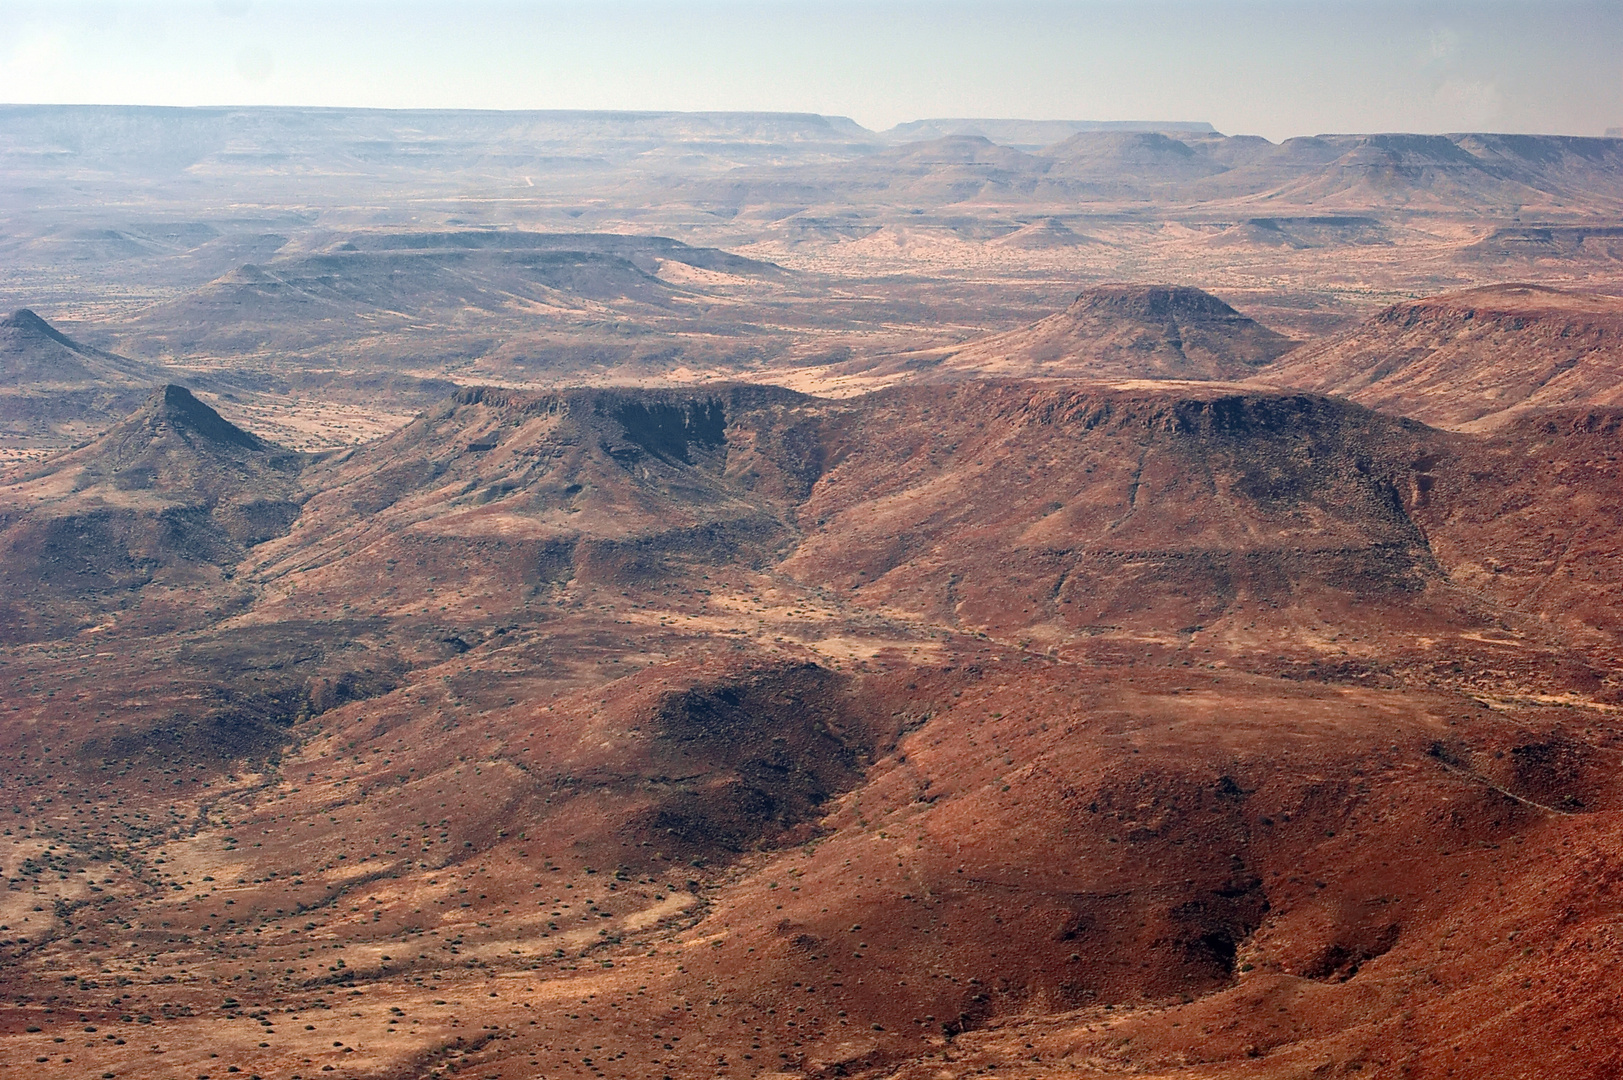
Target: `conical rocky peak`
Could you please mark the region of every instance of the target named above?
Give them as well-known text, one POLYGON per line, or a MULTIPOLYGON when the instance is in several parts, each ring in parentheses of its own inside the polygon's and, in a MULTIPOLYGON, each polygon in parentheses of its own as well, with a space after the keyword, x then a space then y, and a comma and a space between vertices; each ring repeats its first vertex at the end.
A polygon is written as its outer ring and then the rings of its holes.
POLYGON ((150 409, 144 411, 178 429, 195 434, 211 442, 235 445, 251 450, 265 449, 266 445, 262 440, 226 420, 212 408, 198 399, 184 386, 169 383, 153 396, 150 409))
POLYGON ((8 315, 0 316, 0 328, 8 329, 27 334, 46 337, 76 350, 81 347, 52 326, 44 319, 28 308, 20 308, 8 315))

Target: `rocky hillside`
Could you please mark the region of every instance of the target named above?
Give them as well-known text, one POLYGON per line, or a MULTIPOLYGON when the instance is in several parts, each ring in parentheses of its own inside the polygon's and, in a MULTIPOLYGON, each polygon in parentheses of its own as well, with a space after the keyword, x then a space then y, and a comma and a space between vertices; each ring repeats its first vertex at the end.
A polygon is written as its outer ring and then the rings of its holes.
POLYGON ((1616 297, 1521 284, 1484 287, 1393 305, 1354 329, 1294 351, 1260 376, 1267 382, 1345 397, 1370 407, 1458 430, 1488 430, 1542 409, 1623 404, 1623 301, 1616 297))
POLYGON ((154 392, 142 407, 83 448, 55 457, 0 488, 0 586, 14 616, 4 632, 13 640, 60 633, 100 623, 115 612, 146 618, 161 608, 158 625, 209 617, 169 594, 194 590, 240 596, 228 584, 232 568, 251 546, 286 532, 300 511, 299 474, 307 461, 231 424, 181 386, 170 385, 154 392))
POLYGON ((108 436, 3 493, 8 539, 36 536, 28 580, 68 572, 48 595, 6 577, 4 600, 36 640, 0 648, 10 721, 0 733, 6 890, 0 893, 7 1052, 116 1075, 469 1074, 1024 1077, 1189 1071, 1260 1078, 1301 1074, 1607 1075, 1614 1066, 1619 745, 1608 720, 1623 699, 1617 410, 1556 411, 1481 436, 1446 432, 1315 394, 1182 382, 1118 386, 1045 380, 911 385, 840 403, 767 388, 460 392, 389 438, 313 461, 283 453, 169 390, 108 436), (264 537, 229 531, 248 500, 295 505, 298 517, 264 537), (104 551, 131 564, 116 581, 90 564, 104 551), (94 607, 99 622, 44 617, 94 607))
POLYGON ((0 449, 58 449, 98 433, 137 406, 158 377, 142 365, 74 341, 29 309, 21 309, 0 317, 0 449))
POLYGON ((1296 344, 1201 290, 1182 286, 1118 284, 1085 288, 1066 309, 1025 328, 974 342, 942 357, 926 369, 935 374, 1117 380, 1144 379, 1241 380, 1280 356, 1296 344))

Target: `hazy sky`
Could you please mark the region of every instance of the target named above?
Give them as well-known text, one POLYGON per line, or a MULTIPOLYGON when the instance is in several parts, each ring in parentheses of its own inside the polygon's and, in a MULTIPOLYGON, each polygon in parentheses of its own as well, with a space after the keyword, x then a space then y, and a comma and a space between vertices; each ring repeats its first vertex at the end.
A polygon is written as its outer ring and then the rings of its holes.
POLYGON ((595 0, 529 3, 217 0, 132 3, 0 2, 0 101, 178 104, 282 104, 404 107, 781 110, 847 115, 874 129, 917 118, 966 116, 1112 120, 1207 120, 1226 132, 1282 137, 1323 132, 1499 130, 1598 134, 1623 125, 1623 2, 1387 3, 1322 0, 1011 2, 595 0))

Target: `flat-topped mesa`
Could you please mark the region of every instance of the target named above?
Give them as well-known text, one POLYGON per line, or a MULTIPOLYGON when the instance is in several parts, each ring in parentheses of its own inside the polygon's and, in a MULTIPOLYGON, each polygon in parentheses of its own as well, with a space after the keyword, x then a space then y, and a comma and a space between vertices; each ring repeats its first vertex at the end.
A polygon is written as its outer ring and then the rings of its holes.
POLYGON ((1218 297, 1194 287, 1165 284, 1126 284, 1099 284, 1082 290, 1068 308, 1066 313, 1077 315, 1086 312, 1108 312, 1119 316, 1149 319, 1181 318, 1226 321, 1240 324, 1253 322, 1218 297))
MULTIPOLYGON (((1014 409, 1021 418, 1042 423, 1073 424, 1087 429, 1106 425, 1168 434, 1231 438, 1268 438, 1317 437, 1346 428, 1358 429, 1392 422, 1348 401, 1311 393, 1245 388, 1226 383, 1170 382, 1148 382, 1107 385, 1040 384, 1014 409)), ((1034 385, 1014 383, 1014 401, 1020 402, 1018 387, 1034 385)), ((1400 421, 1399 425, 1418 430, 1424 425, 1400 421)))
POLYGON ((810 404, 817 399, 772 385, 728 383, 698 388, 648 388, 598 387, 537 391, 480 386, 462 388, 377 445, 380 453, 392 452, 396 445, 448 442, 484 453, 507 441, 501 429, 516 427, 537 416, 564 417, 583 431, 592 430, 610 443, 633 444, 668 464, 692 464, 690 451, 722 447, 726 442, 725 428, 742 413, 810 404))
POLYGON ((440 554, 455 549, 477 554, 484 571, 536 584, 537 565, 546 565, 549 582, 584 574, 620 581, 674 558, 761 562, 771 557, 788 535, 786 516, 819 477, 826 455, 817 420, 831 404, 771 385, 729 384, 686 388, 579 388, 551 391, 464 387, 389 436, 319 463, 305 478, 312 492, 299 543, 346 532, 363 513, 367 529, 381 538, 373 553, 431 543, 440 554))
POLYGON ((1090 379, 1174 379, 1219 380, 1245 378, 1290 350, 1296 343, 1244 315, 1220 299, 1197 288, 1164 284, 1116 284, 1096 285, 1083 290, 1065 310, 1025 328, 974 342, 944 360, 944 369, 963 374, 1054 377, 1090 379))
POLYGON ((588 409, 600 412, 631 402, 677 404, 718 401, 733 409, 752 408, 772 404, 805 403, 814 399, 803 393, 770 384, 737 382, 720 382, 701 386, 636 387, 618 386, 567 387, 555 390, 534 390, 482 385, 461 387, 446 396, 437 410, 429 410, 428 415, 450 415, 460 406, 475 405, 526 412, 588 409))
POLYGON ((1393 304, 1358 327, 1295 351, 1258 377, 1268 383, 1346 397, 1371 407, 1459 430, 1488 430, 1526 413, 1546 409, 1623 404, 1623 298, 1516 283, 1489 286, 1393 304))
POLYGON ((321 254, 366 254, 405 252, 480 252, 588 254, 618 256, 652 273, 661 261, 670 260, 701 268, 736 273, 778 274, 784 271, 777 264, 741 256, 713 247, 693 246, 668 237, 603 233, 553 233, 511 229, 496 230, 468 229, 432 231, 407 231, 376 229, 350 233, 321 254))
POLYGON ((1617 297, 1526 283, 1506 283, 1483 286, 1394 304, 1375 315, 1373 322, 1391 325, 1416 325, 1422 322, 1489 320, 1559 320, 1566 322, 1623 321, 1623 300, 1617 297))

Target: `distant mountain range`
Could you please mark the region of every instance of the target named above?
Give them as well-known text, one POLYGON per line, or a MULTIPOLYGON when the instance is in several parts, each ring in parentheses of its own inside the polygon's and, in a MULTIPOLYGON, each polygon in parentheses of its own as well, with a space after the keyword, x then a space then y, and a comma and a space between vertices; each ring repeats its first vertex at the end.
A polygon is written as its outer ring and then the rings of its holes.
POLYGON ((195 182, 287 183, 300 176, 342 186, 388 178, 442 184, 504 177, 516 185, 600 183, 607 170, 705 183, 700 189, 666 188, 662 198, 775 197, 807 185, 844 196, 881 193, 938 205, 994 192, 1030 201, 1158 198, 1197 203, 1262 199, 1271 205, 1429 209, 1590 205, 1623 208, 1623 139, 1538 135, 1331 134, 1289 139, 1277 145, 1256 136, 1223 136, 1206 123, 927 118, 875 133, 844 117, 789 113, 388 110, 281 108, 170 108, 119 106, 0 106, 0 164, 16 181, 66 170, 116 179, 186 177, 195 182), (726 173, 725 197, 711 185, 726 173))
POLYGON ((1045 120, 990 118, 933 118, 905 122, 883 131, 869 130, 849 118, 806 113, 540 110, 401 110, 280 107, 173 108, 142 106, 0 105, 0 155, 70 157, 83 162, 141 161, 153 167, 186 167, 210 161, 240 165, 290 160, 327 141, 336 142, 357 159, 381 164, 394 157, 462 155, 477 144, 509 161, 534 153, 589 155, 637 156, 675 144, 697 144, 705 149, 792 146, 807 154, 839 147, 876 147, 960 135, 980 135, 1006 145, 1032 150, 1090 131, 1147 131, 1215 134, 1215 128, 1204 122, 1045 120))
POLYGON ((1201 122, 1038 120, 985 118, 941 118, 902 122, 881 133, 882 137, 897 142, 923 141, 950 136, 980 136, 1002 145, 1024 150, 1034 150, 1057 143, 1081 132, 1144 132, 1217 134, 1212 124, 1201 122))

